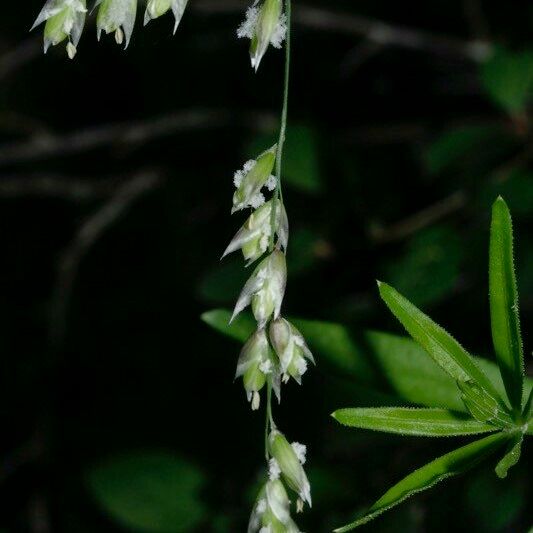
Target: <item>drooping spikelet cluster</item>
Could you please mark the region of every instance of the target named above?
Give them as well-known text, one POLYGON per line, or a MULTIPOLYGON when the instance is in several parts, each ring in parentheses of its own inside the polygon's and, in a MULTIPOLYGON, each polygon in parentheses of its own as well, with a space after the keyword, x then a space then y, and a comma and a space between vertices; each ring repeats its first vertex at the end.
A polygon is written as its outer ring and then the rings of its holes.
MULTIPOLYGON (((250 305, 258 327, 242 348, 237 365, 236 378, 242 378, 247 397, 253 410, 258 410, 261 403, 261 391, 267 387, 267 402, 270 402, 270 390, 281 400, 281 385, 293 378, 299 383, 307 368, 308 361, 314 362, 313 357, 302 335, 295 326, 281 316, 281 309, 286 287, 287 273, 285 252, 288 244, 288 221, 286 211, 280 196, 276 194, 278 183, 272 173, 276 159, 276 145, 249 162, 234 175, 235 192, 233 198, 232 213, 249 208, 251 212, 247 220, 234 237, 225 251, 223 257, 240 249, 248 266, 259 261, 239 295, 233 314, 232 320, 242 311, 250 305), (265 200, 264 189, 275 192, 270 200, 265 200)), ((286 488, 294 492, 297 498, 296 510, 301 511, 305 502, 311 505, 310 485, 304 470, 306 446, 295 442, 290 444, 276 426, 271 415, 270 405, 266 405, 270 412, 267 443, 268 479, 261 490, 254 506, 249 525, 248 533, 300 532, 290 515, 290 500, 286 488)))
MULTIPOLYGON (((86 0, 47 0, 31 30, 45 22, 44 35, 44 47, 45 53, 51 45, 56 45, 66 41, 66 48, 69 58, 73 59, 76 54, 79 41, 84 28, 87 12, 86 0)), ((96 0, 93 9, 97 9, 96 23, 98 41, 103 31, 107 34, 113 33, 118 44, 125 44, 125 49, 128 46, 132 35, 136 18, 138 0, 96 0)), ((148 0, 144 18, 145 25, 152 20, 172 11, 175 18, 174 32, 176 31, 187 5, 188 0, 148 0)))
MULTIPOLYGON (((292 378, 300 383, 310 361, 314 363, 313 357, 300 331, 280 314, 287 281, 286 254, 289 232, 287 215, 280 191, 280 150, 274 146, 247 163, 234 176, 233 213, 247 209, 251 210, 248 218, 229 244, 222 257, 241 249, 247 267, 258 262, 239 295, 231 321, 250 305, 258 327, 242 348, 237 365, 236 378, 242 378, 247 397, 253 411, 258 410, 261 404, 261 392, 266 389, 267 428, 266 453, 268 476, 256 499, 249 522, 248 533, 299 533, 299 529, 291 517, 291 503, 289 493, 295 493, 297 513, 302 511, 305 503, 311 505, 311 488, 303 466, 306 459, 306 446, 296 442, 290 443, 277 427, 272 416, 271 399, 273 393, 281 401, 281 386, 292 378), (277 161, 278 177, 271 175, 277 161), (268 190, 273 193, 270 199, 264 198, 268 190)), ((269 44, 280 45, 286 33, 285 18, 280 0, 266 0, 260 7, 257 2, 248 10, 246 20, 239 29, 238 35, 252 38, 251 54, 252 65, 256 70, 269 44)), ((282 132, 280 142, 284 141, 282 132)))

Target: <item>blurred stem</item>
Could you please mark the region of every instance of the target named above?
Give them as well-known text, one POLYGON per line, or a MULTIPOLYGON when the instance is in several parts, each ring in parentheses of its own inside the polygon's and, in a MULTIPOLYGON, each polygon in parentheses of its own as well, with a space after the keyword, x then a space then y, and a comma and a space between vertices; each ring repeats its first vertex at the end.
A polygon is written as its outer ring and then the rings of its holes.
POLYGON ((291 49, 291 0, 286 0, 285 5, 285 10, 287 31, 285 49, 285 67, 284 80, 283 103, 281 118, 280 134, 277 146, 276 161, 276 188, 274 192, 274 198, 271 215, 271 222, 270 251, 274 250, 274 241, 276 230, 276 214, 277 208, 281 209, 283 205, 283 198, 281 181, 283 150, 286 137, 288 110, 290 71, 291 49))

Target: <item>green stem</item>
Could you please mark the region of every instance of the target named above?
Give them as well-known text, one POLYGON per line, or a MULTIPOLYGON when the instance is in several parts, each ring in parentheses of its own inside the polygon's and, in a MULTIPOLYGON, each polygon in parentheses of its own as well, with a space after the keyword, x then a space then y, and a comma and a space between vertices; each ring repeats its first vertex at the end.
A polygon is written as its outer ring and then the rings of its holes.
POLYGON ((270 430, 273 426, 272 410, 272 406, 271 402, 272 398, 272 386, 270 382, 268 382, 267 387, 267 401, 266 405, 265 436, 265 458, 268 463, 270 456, 268 445, 268 439, 270 430))
POLYGON ((276 218, 277 205, 280 209, 283 205, 283 196, 281 183, 283 150, 286 138, 288 110, 290 74, 291 48, 291 0, 285 0, 285 10, 287 31, 285 49, 285 67, 284 80, 283 103, 281 118, 280 134, 277 146, 276 161, 276 174, 277 182, 273 197, 273 201, 271 217, 271 222, 270 251, 274 250, 274 239, 276 231, 276 218))

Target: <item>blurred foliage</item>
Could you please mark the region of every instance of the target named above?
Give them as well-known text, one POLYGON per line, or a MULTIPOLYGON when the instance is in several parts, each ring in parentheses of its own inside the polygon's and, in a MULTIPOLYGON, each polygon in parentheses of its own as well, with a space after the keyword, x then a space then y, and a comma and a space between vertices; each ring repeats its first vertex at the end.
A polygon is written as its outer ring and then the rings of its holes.
POLYGON ((524 112, 529 101, 533 95, 533 51, 529 50, 516 52, 498 48, 493 55, 483 66, 481 72, 482 80, 487 93, 497 105, 512 114, 524 112))
POLYGON ((143 532, 164 533, 178 533, 192 530, 205 516, 206 510, 199 498, 198 493, 205 481, 203 475, 190 463, 183 459, 167 454, 138 452, 109 459, 106 463, 93 467, 87 474, 87 484, 90 491, 104 510, 117 521, 130 529, 143 532))
MULTIPOLYGON (((88 479, 134 450, 172 450, 170 472, 202 480, 194 488, 147 472, 152 487, 166 485, 151 502, 178 514, 189 501, 198 519, 188 526, 191 533, 244 531, 262 456, 262 419, 250 413, 239 386, 231 384, 240 346, 212 331, 197 317, 214 307, 231 308, 246 274, 238 257, 219 263, 219 258, 242 219, 230 216, 233 171, 272 142, 281 104, 282 54, 272 50, 257 76, 248 69, 247 45, 234 37, 247 4, 218 0, 218 14, 210 12, 203 0, 192 1, 175 37, 171 37, 171 20, 156 21, 135 34, 126 54, 109 40, 99 43, 86 31, 75 62, 67 62, 59 49, 42 56, 35 36, 26 33, 42 3, 4 3, 0 36, 0 279, 0 419, 3 429, 0 468, 0 528, 9 533, 35 531, 44 522, 52 532, 118 533, 132 529, 131 519, 92 492, 88 479), (138 197, 102 234, 82 258, 67 309, 66 336, 59 346, 50 342, 59 258, 72 244, 82 222, 102 208, 108 196, 67 197, 52 193, 8 194, 3 182, 41 176, 99 184, 127 178, 146 168, 162 173, 163 183, 138 197), (136 122, 101 145, 68 152, 68 141, 86 139, 88 129, 136 122), (15 149, 37 138, 33 150, 48 145, 58 135, 62 149, 28 158, 15 149), (204 111, 207 121, 168 127, 174 113, 204 111)), ((446 444, 339 429, 329 415, 338 406, 376 405, 390 399, 423 403, 429 389, 459 406, 431 361, 410 341, 393 333, 402 331, 378 300, 375 277, 397 285, 494 368, 488 332, 487 271, 488 211, 494 197, 503 193, 513 211, 520 254, 517 264, 524 332, 530 343, 533 321, 533 191, 531 157, 531 27, 533 8, 530 2, 407 2, 315 0, 298 5, 340 14, 350 29, 351 17, 364 17, 427 33, 429 46, 380 45, 349 29, 296 26, 284 194, 292 227, 286 312, 328 325, 313 338, 317 366, 306 375, 303 388, 289 387, 283 397, 293 408, 279 411, 280 424, 292 430, 291 437, 307 444, 315 499, 312 511, 301 518, 302 531, 328 532, 409 470, 451 449, 446 444), (464 54, 462 45, 487 40, 495 51, 478 61, 464 54), (404 365, 420 370, 414 381, 404 365), (440 36, 460 46, 443 47, 440 36)), ((463 529, 474 532, 527 531, 533 521, 531 480, 511 470, 509 483, 499 484, 491 469, 479 468, 475 478, 455 480, 366 527, 367 531, 420 533, 463 529)), ((122 469, 99 487, 120 501, 133 472, 122 469)), ((247 332, 246 318, 231 327, 236 339, 247 332)), ((531 471, 531 450, 524 447, 522 471, 531 471)), ((134 516, 152 512, 139 505, 134 516)))
POLYGON ((401 292, 410 294, 412 302, 420 306, 436 302, 451 292, 457 284, 463 259, 464 250, 459 237, 453 230, 445 226, 435 226, 421 231, 412 238, 404 255, 388 265, 385 270, 385 278, 401 292))

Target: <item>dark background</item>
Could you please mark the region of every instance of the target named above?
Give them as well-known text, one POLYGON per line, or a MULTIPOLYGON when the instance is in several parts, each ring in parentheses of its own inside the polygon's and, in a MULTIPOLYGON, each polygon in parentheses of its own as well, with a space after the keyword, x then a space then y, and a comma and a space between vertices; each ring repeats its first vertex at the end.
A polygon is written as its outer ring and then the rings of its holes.
MULTIPOLYGON (((119 517, 106 506, 106 487, 128 483, 130 470, 147 460, 145 475, 170 503, 172 520, 144 531, 244 531, 262 464, 262 416, 250 412, 240 383, 231 383, 240 346, 201 323, 200 315, 212 307, 231 307, 246 276, 238 257, 219 263, 219 256, 242 221, 230 215, 233 171, 268 145, 277 128, 282 86, 282 52, 270 50, 256 76, 248 65, 247 44, 234 36, 247 2, 192 0, 175 37, 169 15, 141 29, 141 16, 126 53, 109 37, 97 44, 93 18, 87 24, 75 61, 67 61, 62 45, 42 56, 39 31, 27 33, 42 4, 32 2, 3 2, 0 23, 0 526, 1 532, 111 532, 128 530, 131 501, 119 517), (176 465, 176 480, 160 479, 157 469, 168 460, 176 465), (193 496, 180 496, 184 480, 189 480, 193 496)), ((529 1, 314 1, 296 1, 289 132, 286 156, 285 197, 293 235, 288 257, 290 275, 285 307, 291 316, 337 321, 349 325, 355 335, 368 328, 402 332, 378 299, 374 279, 389 281, 458 337, 473 352, 491 357, 487 285, 488 234, 491 202, 503 193, 514 215, 525 351, 530 356, 533 297, 533 149, 528 106, 512 112, 493 96, 483 62, 497 46, 521 57, 510 67, 490 70, 505 88, 533 72, 530 50, 533 9, 529 1)), ((441 441, 384 436, 340 428, 328 415, 336 408, 354 404, 355 383, 330 374, 319 362, 304 378, 304 387, 289 386, 276 417, 292 438, 307 443, 315 507, 297 519, 303 531, 324 532, 340 525, 412 469, 459 444, 460 438, 441 441)), ((367 527, 367 531, 527 531, 531 524, 531 449, 525 445, 521 462, 504 481, 497 481, 492 463, 415 498, 367 527)))

